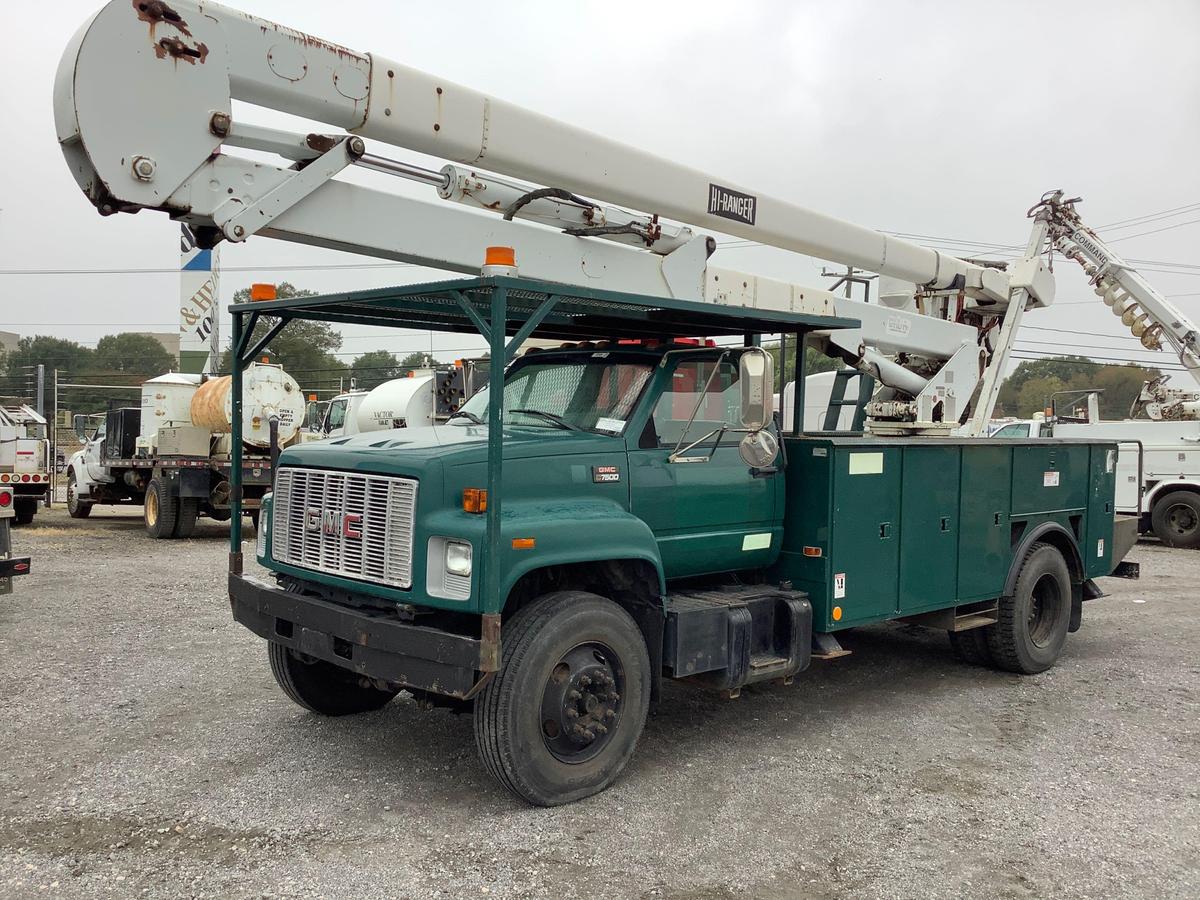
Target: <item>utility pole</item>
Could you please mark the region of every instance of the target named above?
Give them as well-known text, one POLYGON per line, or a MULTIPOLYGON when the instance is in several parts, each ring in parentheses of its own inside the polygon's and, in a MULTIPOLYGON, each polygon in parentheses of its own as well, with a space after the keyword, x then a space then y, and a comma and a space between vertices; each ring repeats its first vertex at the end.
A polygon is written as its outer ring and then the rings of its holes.
POLYGON ((38 364, 36 368, 36 410, 39 416, 44 418, 45 412, 44 396, 45 390, 45 368, 44 364, 38 364))
POLYGON ((831 292, 836 291, 838 287, 844 287, 843 294, 848 299, 852 299, 852 291, 853 285, 858 284, 862 285, 864 290, 863 302, 870 302, 870 282, 879 276, 872 274, 863 274, 863 271, 848 265, 845 272, 827 271, 822 267, 821 277, 828 277, 838 279, 828 288, 831 292))

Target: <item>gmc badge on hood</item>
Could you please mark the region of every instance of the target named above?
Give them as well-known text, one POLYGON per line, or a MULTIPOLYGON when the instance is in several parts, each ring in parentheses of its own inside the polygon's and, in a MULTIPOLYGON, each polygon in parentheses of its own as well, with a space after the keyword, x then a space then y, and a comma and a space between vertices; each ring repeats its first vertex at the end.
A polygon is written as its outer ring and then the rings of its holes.
POLYGON ((619 467, 614 465, 598 465, 592 467, 593 482, 598 483, 611 483, 620 481, 620 474, 619 467))

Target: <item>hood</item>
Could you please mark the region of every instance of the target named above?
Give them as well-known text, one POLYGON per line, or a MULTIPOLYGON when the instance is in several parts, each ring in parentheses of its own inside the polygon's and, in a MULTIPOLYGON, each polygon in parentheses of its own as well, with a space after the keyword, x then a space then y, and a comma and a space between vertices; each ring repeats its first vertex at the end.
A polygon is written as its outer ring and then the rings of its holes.
MULTIPOLYGON (((369 471, 387 474, 418 474, 434 463, 457 465, 487 461, 488 427, 468 424, 394 429, 301 444, 282 450, 280 464, 355 471, 369 471)), ((503 430, 504 459, 512 459, 624 450, 623 437, 532 426, 506 426, 503 430)))

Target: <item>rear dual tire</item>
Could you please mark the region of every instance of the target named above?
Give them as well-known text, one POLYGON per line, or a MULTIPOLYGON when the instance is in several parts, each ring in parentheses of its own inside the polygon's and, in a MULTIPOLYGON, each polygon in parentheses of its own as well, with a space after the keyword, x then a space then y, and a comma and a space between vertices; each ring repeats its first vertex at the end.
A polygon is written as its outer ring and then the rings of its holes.
POLYGON ((152 478, 147 488, 144 500, 144 522, 147 533, 152 539, 169 539, 190 537, 194 532, 199 513, 200 501, 196 498, 182 498, 172 494, 168 486, 162 479, 152 478))
POLYGON ((963 661, 975 665, 989 666, 1022 674, 1035 674, 1048 670, 1058 661, 1068 633, 1073 599, 1070 573, 1062 552, 1051 544, 1034 542, 1026 552, 1011 596, 1001 597, 997 605, 998 621, 994 624, 962 632, 949 632, 951 647, 963 661))
POLYGON ((27 525, 32 524, 36 513, 38 503, 37 499, 22 498, 14 500, 14 520, 17 525, 27 525))

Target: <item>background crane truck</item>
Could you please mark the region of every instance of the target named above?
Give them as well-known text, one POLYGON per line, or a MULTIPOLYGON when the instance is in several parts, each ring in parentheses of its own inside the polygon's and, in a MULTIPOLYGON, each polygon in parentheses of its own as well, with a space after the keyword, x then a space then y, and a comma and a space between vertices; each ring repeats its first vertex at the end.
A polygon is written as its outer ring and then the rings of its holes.
POLYGON ((352 390, 331 398, 315 433, 316 438, 331 438, 387 429, 431 425, 446 421, 457 412, 464 401, 486 384, 487 375, 486 360, 459 360, 453 365, 439 365, 413 370, 403 377, 391 379, 369 390, 352 390))
MULTIPOLYGON (((996 342, 1007 341, 1026 307, 1053 302, 1053 278, 1041 257, 1049 220, 1037 216, 1024 259, 1002 272, 815 213, 373 55, 366 55, 214 4, 113 1, 80 29, 65 51, 55 86, 56 129, 71 172, 100 213, 160 210, 191 224, 200 242, 243 241, 256 234, 440 268, 482 277, 233 306, 230 597, 234 618, 266 639, 271 669, 282 690, 303 707, 332 716, 379 708, 405 688, 431 703, 471 708, 482 762, 506 789, 534 804, 561 804, 605 789, 627 764, 664 678, 737 694, 746 684, 791 681, 813 659, 839 656, 838 632, 849 627, 897 619, 943 628, 966 659, 1029 674, 1053 666, 1101 576, 1113 573, 1136 535, 1113 517, 1114 442, 999 442, 940 437, 994 402, 996 342), (263 315, 284 328, 293 318, 479 333, 490 346, 490 384, 449 423, 298 444, 282 451, 254 552, 272 580, 243 573, 240 498, 243 369, 259 350, 251 336, 263 315), (919 284, 920 304, 949 310, 922 353, 871 351, 856 334, 864 320, 838 315, 830 293, 711 266, 716 241, 703 227, 919 284), (885 390, 870 411, 883 432, 853 437, 808 436, 775 424, 771 357, 755 343, 773 333, 800 337, 792 363, 800 375, 809 334, 844 358, 864 361, 885 390), (235 119, 232 99, 316 119, 332 133, 295 134, 235 119), (352 164, 429 185, 439 197, 431 203, 335 178, 352 164), (366 138, 453 161, 439 171, 367 152, 366 138), (533 337, 573 342, 575 346, 514 356, 533 337), (278 153, 279 166, 237 156, 238 147, 278 153), (682 335, 738 339, 739 347, 678 341, 682 335)), ((797 376, 792 420, 801 423, 803 380, 797 376)), ((893 311, 897 330, 919 312, 893 311)))
POLYGON ((1151 532, 1170 547, 1200 548, 1200 329, 1185 312, 1158 291, 1093 230, 1085 225, 1077 209, 1079 198, 1067 199, 1061 190, 1047 193, 1034 209, 1048 218, 1050 240, 1057 251, 1083 268, 1096 293, 1146 349, 1172 351, 1196 385, 1189 387, 1169 387, 1169 375, 1145 383, 1126 420, 1100 420, 1094 398, 1079 397, 1068 415, 1053 415, 1049 419, 1011 424, 995 433, 997 437, 1046 437, 1099 439, 1119 442, 1116 510, 1138 518, 1140 532, 1151 532))
POLYGON ((51 489, 50 453, 46 419, 31 407, 22 404, 0 405, 0 490, 10 491, 12 502, 12 521, 16 524, 28 524, 32 522, 39 504, 48 502, 51 489))
MULTIPOLYGON (((233 404, 230 376, 215 377, 169 372, 142 383, 140 407, 110 409, 103 417, 76 416, 76 430, 84 445, 68 462, 67 504, 70 517, 86 518, 96 504, 143 505, 146 532, 156 540, 191 536, 200 514, 222 521, 230 519, 233 455, 231 451, 233 404)), ((278 366, 253 362, 244 374, 239 443, 250 448, 240 460, 242 507, 256 523, 260 501, 271 482, 274 449, 298 438, 305 400, 295 381, 278 366)))

